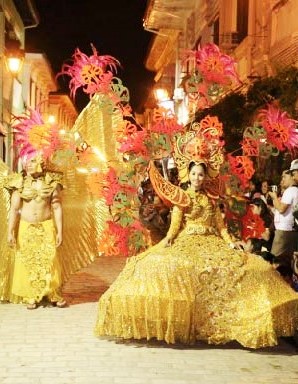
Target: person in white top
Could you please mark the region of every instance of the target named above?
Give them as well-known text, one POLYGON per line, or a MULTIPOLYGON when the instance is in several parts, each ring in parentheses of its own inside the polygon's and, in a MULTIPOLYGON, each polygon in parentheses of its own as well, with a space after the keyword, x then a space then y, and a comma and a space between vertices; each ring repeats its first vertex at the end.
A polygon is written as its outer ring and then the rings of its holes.
POLYGON ((281 273, 287 275, 291 275, 291 265, 293 254, 296 249, 298 232, 294 228, 294 218, 293 214, 294 208, 298 203, 298 189, 292 176, 290 170, 288 170, 283 172, 282 177, 282 183, 285 189, 280 200, 275 192, 268 192, 273 201, 273 205, 275 209, 274 216, 275 233, 273 242, 271 252, 278 261, 278 264, 283 267, 280 270, 281 273))
POLYGON ((294 160, 291 163, 290 169, 289 170, 291 173, 293 179, 296 186, 298 186, 298 158, 294 160))

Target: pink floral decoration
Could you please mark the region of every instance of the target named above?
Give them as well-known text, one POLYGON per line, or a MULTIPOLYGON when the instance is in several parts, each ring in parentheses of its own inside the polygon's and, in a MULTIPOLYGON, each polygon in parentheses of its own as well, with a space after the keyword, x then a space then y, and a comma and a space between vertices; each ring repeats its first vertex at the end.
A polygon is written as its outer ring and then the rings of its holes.
POLYGON ((117 72, 117 68, 120 64, 118 60, 112 56, 108 55, 99 55, 95 47, 91 44, 93 53, 90 57, 83 53, 77 48, 72 56, 73 60, 73 65, 65 64, 62 67, 62 71, 56 76, 67 75, 71 77, 71 79, 69 84, 71 92, 71 96, 74 98, 78 88, 83 87, 83 91, 91 96, 98 92, 106 93, 110 91, 110 86, 112 81, 113 75, 112 71, 117 72))
POLYGON ((110 167, 107 173, 104 177, 104 182, 103 180, 104 185, 103 189, 102 194, 106 201, 107 205, 111 206, 114 202, 114 198, 116 195, 121 189, 116 172, 114 168, 110 167))
POLYGON ((112 221, 107 222, 108 226, 108 230, 110 234, 114 237, 116 244, 115 244, 119 250, 119 255, 126 257, 129 255, 129 244, 128 246, 130 228, 128 227, 123 227, 119 224, 112 221))
POLYGON ((296 127, 297 121, 291 118, 287 112, 281 110, 273 104, 269 104, 266 109, 261 110, 258 117, 262 126, 266 131, 268 141, 272 143, 275 147, 282 151, 286 149, 286 148, 290 150, 298 146, 298 131, 296 127))
POLYGON ((137 155, 141 155, 145 157, 148 156, 148 150, 145 144, 145 139, 146 141, 147 135, 146 133, 143 129, 123 138, 121 138, 119 150, 119 152, 126 153, 131 153, 137 155))
POLYGON ((236 69, 236 62, 231 56, 221 53, 218 46, 212 43, 208 43, 204 47, 200 47, 195 51, 190 51, 188 54, 187 60, 193 58, 195 59, 197 68, 205 81, 211 83, 215 83, 224 85, 229 84, 233 81, 239 82, 239 78, 236 69))
POLYGON ((153 118, 153 124, 150 131, 163 134, 167 134, 171 136, 183 130, 183 126, 180 124, 178 124, 176 115, 170 110, 162 107, 161 107, 157 109, 154 109, 153 118))
POLYGON ((229 164, 231 172, 239 179, 243 188, 246 188, 248 185, 250 180, 255 172, 252 160, 247 156, 236 156, 234 157, 230 154, 228 154, 227 157, 229 164))
POLYGON ((227 55, 221 53, 217 45, 210 43, 201 48, 198 49, 195 56, 198 68, 207 82, 214 82, 220 84, 228 84, 234 80, 238 83, 239 79, 237 73, 235 69, 236 63, 234 59, 227 55))

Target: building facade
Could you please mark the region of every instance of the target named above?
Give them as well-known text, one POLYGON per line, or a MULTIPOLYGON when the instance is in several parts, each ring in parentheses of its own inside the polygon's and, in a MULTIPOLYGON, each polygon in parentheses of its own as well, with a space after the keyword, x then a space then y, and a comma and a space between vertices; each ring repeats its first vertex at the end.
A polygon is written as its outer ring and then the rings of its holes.
POLYGON ((12 169, 17 167, 15 152, 13 141, 12 127, 14 122, 14 116, 22 115, 26 112, 28 107, 35 109, 39 109, 45 122, 51 121, 57 123, 62 130, 67 130, 71 129, 78 115, 77 111, 69 96, 58 92, 58 86, 50 64, 45 54, 25 52, 25 45, 26 29, 36 27, 39 23, 39 17, 33 0, 0 0, 0 156, 8 165, 12 169), (13 72, 8 65, 8 60, 12 55, 16 55, 21 58, 22 64, 21 69, 13 72))
MULTIPOLYGON (((296 16, 298 12, 298 2, 293 0, 154 0, 149 0, 144 18, 144 28, 153 33, 152 41, 147 56, 145 64, 147 69, 156 73, 155 79, 156 87, 166 88, 168 93, 173 101, 177 112, 181 112, 180 121, 184 124, 190 119, 187 96, 182 88, 183 80, 191 68, 182 64, 185 51, 195 49, 199 45, 203 45, 210 42, 217 44, 223 52, 227 53, 235 58, 239 75, 244 88, 247 88, 252 81, 273 75, 283 68, 298 65, 298 26, 296 22, 296 16)), ((147 102, 144 121, 150 121, 151 110, 155 103, 154 97, 150 97, 147 102)))

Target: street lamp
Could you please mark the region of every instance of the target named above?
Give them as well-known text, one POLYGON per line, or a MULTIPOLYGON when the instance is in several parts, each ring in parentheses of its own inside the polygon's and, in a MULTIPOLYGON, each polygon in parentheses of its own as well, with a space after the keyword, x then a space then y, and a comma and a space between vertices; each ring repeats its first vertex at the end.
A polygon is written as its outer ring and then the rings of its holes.
POLYGON ((168 90, 163 88, 157 88, 155 89, 154 90, 154 94, 156 101, 157 105, 166 109, 172 110, 174 113, 174 103, 172 99, 169 96, 168 90))
POLYGON ((24 60, 25 55, 24 50, 20 48, 20 42, 17 40, 9 40, 6 42, 6 46, 4 58, 7 70, 14 76, 17 76, 20 71, 21 71, 24 60))
POLYGON ((154 91, 155 98, 158 103, 165 102, 163 101, 169 100, 169 95, 167 90, 163 88, 156 88, 154 91))

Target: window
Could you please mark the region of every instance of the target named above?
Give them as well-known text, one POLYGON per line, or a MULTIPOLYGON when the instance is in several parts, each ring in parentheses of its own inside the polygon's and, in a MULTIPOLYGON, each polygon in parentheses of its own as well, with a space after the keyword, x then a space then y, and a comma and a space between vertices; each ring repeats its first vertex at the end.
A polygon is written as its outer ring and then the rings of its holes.
POLYGON ((1 132, 0 135, 0 157, 5 163, 6 159, 6 152, 5 137, 1 132))
POLYGON ((237 39, 239 44, 247 35, 248 33, 248 14, 249 0, 237 0, 237 39))
POLYGON ((213 38, 213 43, 217 45, 219 45, 219 18, 217 18, 214 22, 212 26, 213 28, 213 34, 212 32, 213 38))

